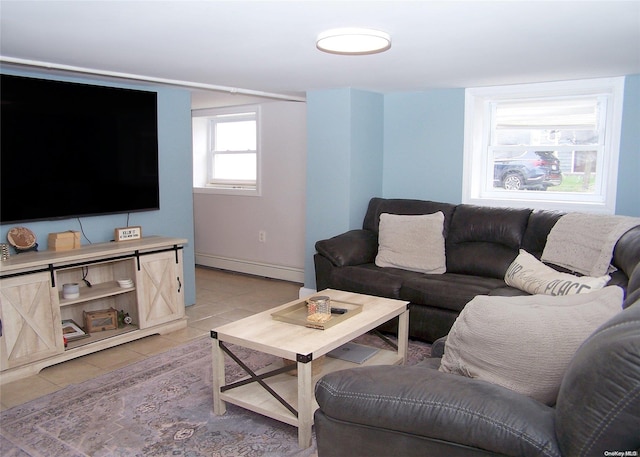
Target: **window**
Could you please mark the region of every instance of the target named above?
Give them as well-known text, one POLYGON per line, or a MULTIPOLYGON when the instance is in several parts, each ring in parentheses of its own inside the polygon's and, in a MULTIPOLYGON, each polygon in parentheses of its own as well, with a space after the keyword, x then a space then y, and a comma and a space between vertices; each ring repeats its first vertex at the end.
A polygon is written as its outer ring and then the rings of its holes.
POLYGON ((258 107, 243 107, 195 111, 193 119, 194 163, 194 184, 196 192, 250 195, 259 195, 259 172, 260 168, 259 143, 259 114, 258 107))
POLYGON ((612 213, 615 209, 615 201, 624 78, 608 78, 592 80, 470 89, 466 90, 463 202, 468 203, 501 206, 510 206, 612 213))

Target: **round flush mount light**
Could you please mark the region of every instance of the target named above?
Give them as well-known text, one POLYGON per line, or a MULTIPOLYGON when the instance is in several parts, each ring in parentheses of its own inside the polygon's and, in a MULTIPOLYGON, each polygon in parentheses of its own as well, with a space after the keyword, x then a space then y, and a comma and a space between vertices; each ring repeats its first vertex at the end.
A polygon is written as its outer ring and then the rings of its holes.
POLYGON ((316 45, 319 50, 330 53, 348 55, 362 55, 378 53, 388 50, 391 46, 391 39, 390 35, 384 32, 376 30, 363 28, 340 28, 324 31, 318 36, 316 45))

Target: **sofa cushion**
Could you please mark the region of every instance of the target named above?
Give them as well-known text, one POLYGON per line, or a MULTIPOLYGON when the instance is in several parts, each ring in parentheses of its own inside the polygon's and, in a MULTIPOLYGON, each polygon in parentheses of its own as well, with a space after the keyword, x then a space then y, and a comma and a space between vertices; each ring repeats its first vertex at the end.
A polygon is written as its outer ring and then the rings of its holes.
POLYGON ((369 456, 434 457, 495 457, 499 456, 540 457, 559 457, 560 453, 555 442, 553 409, 497 385, 442 373, 421 365, 415 366, 392 366, 384 365, 359 367, 337 371, 325 375, 316 383, 315 394, 319 406, 315 418, 319 455, 323 457, 369 456))
POLYGON ((546 243, 547 237, 551 230, 558 220, 564 213, 557 211, 539 210, 535 210, 530 214, 522 241, 521 248, 532 254, 540 259, 546 243))
POLYGON ((441 308, 458 312, 462 310, 465 304, 471 300, 477 295, 486 295, 496 288, 505 287, 504 280, 477 276, 446 273, 442 275, 423 275, 418 277, 406 278, 400 291, 400 298, 415 303, 441 308))
POLYGON ((433 214, 423 215, 399 215, 384 213, 380 215, 379 235, 378 240, 379 244, 378 251, 375 261, 376 265, 382 267, 396 267, 418 272, 439 274, 446 272, 445 245, 443 233, 444 216, 441 211, 433 214))
POLYGON ((509 285, 520 289, 532 294, 563 295, 568 295, 591 292, 603 288, 611 278, 607 275, 599 277, 581 276, 581 277, 566 273, 559 272, 546 265, 524 250, 520 250, 518 257, 512 263, 505 275, 505 282, 509 285))
POLYGON ((640 264, 640 226, 625 233, 618 241, 614 250, 614 255, 611 263, 620 270, 622 270, 628 278, 631 278, 633 270, 640 264))
POLYGON ((503 287, 499 287, 494 289, 490 291, 487 295, 492 296, 524 296, 531 295, 526 292, 520 289, 506 285, 503 287))
POLYGON ((380 296, 397 299, 400 298, 400 290, 406 276, 419 275, 421 274, 404 270, 389 268, 380 268, 371 263, 363 265, 334 268, 330 274, 330 288, 371 295, 380 296))
POLYGON ((440 371, 477 378, 498 384, 550 405, 554 404, 566 368, 577 349, 594 330, 622 310, 623 290, 616 285, 586 294, 560 296, 538 295, 515 297, 498 297, 478 296, 468 303, 456 320, 446 340, 440 371))
POLYGON ((525 209, 482 207, 462 204, 457 207, 453 215, 446 239, 447 272, 490 277, 502 279, 507 269, 518 253, 531 211, 531 209, 525 209))

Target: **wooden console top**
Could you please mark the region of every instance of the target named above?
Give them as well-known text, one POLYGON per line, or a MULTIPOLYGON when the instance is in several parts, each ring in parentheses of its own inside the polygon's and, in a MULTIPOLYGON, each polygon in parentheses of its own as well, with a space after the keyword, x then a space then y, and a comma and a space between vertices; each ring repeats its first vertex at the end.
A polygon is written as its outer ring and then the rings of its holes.
POLYGON ((13 255, 7 260, 0 262, 0 272, 5 274, 39 268, 51 264, 59 265, 92 259, 98 257, 132 254, 138 251, 144 251, 167 247, 173 245, 183 245, 187 243, 188 239, 156 236, 147 236, 137 240, 114 242, 108 242, 89 244, 77 249, 58 251, 47 250, 27 252, 13 255))

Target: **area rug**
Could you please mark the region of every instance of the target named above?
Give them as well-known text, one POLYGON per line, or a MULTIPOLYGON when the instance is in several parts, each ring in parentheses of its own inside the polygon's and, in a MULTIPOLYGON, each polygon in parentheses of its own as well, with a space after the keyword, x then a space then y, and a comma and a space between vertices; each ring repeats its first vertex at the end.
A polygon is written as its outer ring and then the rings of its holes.
MULTIPOLYGON (((296 428, 229 404, 225 416, 213 415, 211 341, 207 336, 115 371, 64 389, 2 412, 0 416, 0 454, 4 457, 81 457, 179 456, 190 457, 309 457, 317 455, 315 437, 310 448, 302 450, 298 447, 296 428)), ((252 369, 262 368, 273 362, 276 358, 234 345, 232 350, 252 369)), ((430 355, 430 345, 411 341, 409 347, 409 364, 414 364, 430 355)), ((243 372, 232 360, 226 359, 227 382, 244 377, 243 372)), ((373 335, 364 335, 355 341, 383 347, 384 343, 373 335)))

